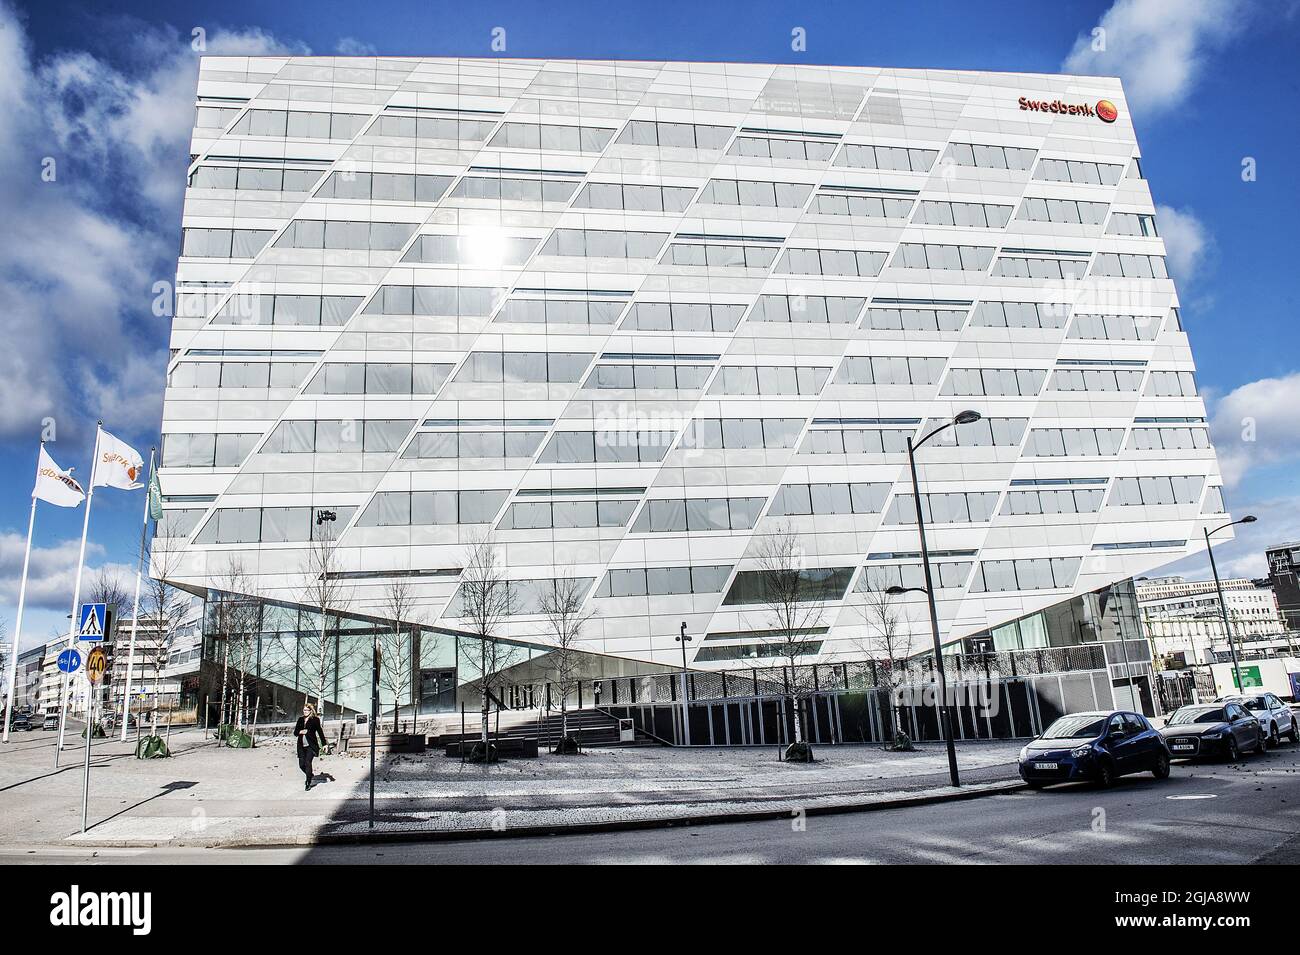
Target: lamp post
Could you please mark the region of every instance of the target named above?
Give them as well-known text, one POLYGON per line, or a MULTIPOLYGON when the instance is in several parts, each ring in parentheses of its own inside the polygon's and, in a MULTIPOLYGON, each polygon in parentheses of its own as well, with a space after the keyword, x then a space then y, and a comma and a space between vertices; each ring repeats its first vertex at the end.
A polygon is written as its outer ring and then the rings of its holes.
POLYGON ((923 516, 923 501, 919 488, 915 451, 936 435, 952 426, 973 423, 981 419, 981 414, 971 409, 959 413, 950 421, 934 429, 915 442, 908 436, 907 447, 913 490, 925 583, 925 588, 889 588, 888 593, 920 590, 926 594, 930 617, 939 696, 939 708, 942 730, 946 739, 951 782, 954 787, 960 786, 950 706, 947 696, 936 604, 923 516))
POLYGON ((1254 515, 1247 515, 1240 519, 1223 524, 1213 530, 1206 528, 1204 532, 1207 548, 1226 635, 1232 659, 1235 681, 1239 692, 1244 692, 1245 688, 1242 683, 1236 647, 1230 627, 1227 609, 1222 587, 1212 549, 1211 536, 1220 531, 1237 524, 1255 523, 1257 519, 1254 515))
POLYGON ((375 821, 375 777, 377 721, 379 710, 379 692, 380 672, 382 664, 382 649, 379 633, 373 635, 372 654, 372 696, 371 701, 369 753, 370 766, 369 781, 369 805, 368 828, 373 830, 375 821))
POLYGON ((687 624, 684 620, 680 626, 680 634, 673 639, 680 644, 682 655, 682 669, 681 686, 683 721, 683 738, 688 746, 690 742, 689 717, 688 684, 687 649, 687 643, 691 642, 693 638, 687 634, 687 624))

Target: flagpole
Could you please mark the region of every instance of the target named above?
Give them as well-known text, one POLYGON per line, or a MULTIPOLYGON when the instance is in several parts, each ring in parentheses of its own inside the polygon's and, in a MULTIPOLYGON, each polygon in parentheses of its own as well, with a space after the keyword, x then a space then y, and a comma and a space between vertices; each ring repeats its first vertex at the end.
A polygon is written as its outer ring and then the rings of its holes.
MULTIPOLYGON (((150 509, 149 483, 147 481, 140 542, 140 553, 137 567, 131 635, 129 645, 125 689, 122 707, 121 730, 121 742, 125 742, 127 737, 127 725, 132 685, 133 667, 136 639, 140 624, 139 614, 143 567, 145 560, 150 509)), ((151 483, 155 462, 155 448, 151 448, 149 471, 151 483)))
MULTIPOLYGON (((16 674, 25 602, 25 597, 37 499, 34 486, 29 518, 29 522, 20 588, 11 659, 9 663, 9 694, 5 712, 5 722, 3 732, 3 742, 8 743, 16 686, 16 674)), ((38 450, 37 478, 39 481, 40 469, 40 454, 38 450)), ((43 449, 43 441, 39 447, 43 449)))
MULTIPOLYGON (((86 493, 86 509, 83 521, 83 533, 81 538, 78 565, 74 587, 74 591, 68 638, 68 649, 75 649, 75 636, 78 623, 77 616, 80 594, 90 515, 102 428, 102 420, 98 421, 90 474, 90 483, 86 493)), ((59 737, 56 749, 56 768, 58 767, 60 754, 64 744, 70 680, 69 675, 65 674, 61 703, 59 737)), ((88 736, 92 729, 88 721, 86 729, 88 736)), ((89 717, 89 694, 87 692, 87 712, 89 717)))

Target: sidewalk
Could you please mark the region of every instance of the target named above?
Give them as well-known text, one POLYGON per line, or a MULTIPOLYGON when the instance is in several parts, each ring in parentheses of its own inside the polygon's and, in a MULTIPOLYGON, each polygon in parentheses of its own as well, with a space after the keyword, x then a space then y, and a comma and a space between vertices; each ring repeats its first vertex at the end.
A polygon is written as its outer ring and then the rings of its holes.
MULTIPOLYGON (((591 750, 581 756, 512 760, 490 767, 463 764, 438 754, 380 756, 376 769, 376 834, 383 838, 428 838, 655 825, 842 811, 972 796, 1019 787, 1014 760, 1021 743, 1000 741, 958 744, 963 789, 949 789, 945 748, 929 744, 912 753, 889 753, 871 745, 818 746, 816 765, 780 763, 776 747, 675 749, 656 747, 591 750)), ((136 761, 129 746, 103 741, 94 746, 89 832, 80 834, 81 762, 65 751, 63 770, 53 775, 53 742, 23 738, 0 751, 0 842, 107 845, 300 845, 353 840, 368 835, 368 755, 334 756, 317 761, 318 777, 330 776, 305 793, 289 739, 267 740, 252 751, 219 748, 196 731, 173 733, 173 759, 136 761)))

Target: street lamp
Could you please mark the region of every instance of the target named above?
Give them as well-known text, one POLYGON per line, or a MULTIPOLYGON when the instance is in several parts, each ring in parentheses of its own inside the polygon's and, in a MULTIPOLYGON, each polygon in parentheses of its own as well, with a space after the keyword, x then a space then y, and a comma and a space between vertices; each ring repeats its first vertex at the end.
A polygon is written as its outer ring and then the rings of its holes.
POLYGON ((1229 622, 1228 613, 1221 583, 1217 570, 1210 539, 1213 534, 1237 524, 1255 523, 1257 519, 1254 515, 1247 515, 1240 519, 1226 523, 1213 529, 1204 529, 1205 538, 1215 584, 1232 661, 1235 681, 1239 692, 1244 692, 1236 648, 1229 622))
POLYGON ((687 651, 687 643, 691 642, 693 638, 687 634, 687 624, 684 620, 680 626, 680 634, 673 639, 680 644, 682 655, 682 673, 681 686, 683 717, 683 738, 689 745, 689 717, 687 651))
POLYGON ((922 591, 926 594, 930 616, 938 687, 941 722, 947 745, 947 752, 951 782, 954 787, 960 787, 960 780, 956 757, 951 711, 947 695, 936 605, 923 516, 923 502, 919 488, 915 451, 936 435, 953 426, 973 423, 981 419, 980 413, 972 410, 966 410, 959 413, 950 421, 925 434, 919 441, 914 442, 909 434, 907 441, 907 450, 912 481, 925 584, 925 588, 896 588, 904 593, 910 590, 922 591))

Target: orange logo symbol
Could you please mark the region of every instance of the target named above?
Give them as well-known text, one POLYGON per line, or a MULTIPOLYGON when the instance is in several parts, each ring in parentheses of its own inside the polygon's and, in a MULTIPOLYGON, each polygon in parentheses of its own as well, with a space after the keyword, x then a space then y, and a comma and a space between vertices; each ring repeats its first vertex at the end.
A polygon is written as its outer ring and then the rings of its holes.
POLYGON ((1096 112, 1098 116, 1103 122, 1110 123, 1114 122, 1119 114, 1116 106, 1111 101, 1103 99, 1096 104, 1096 112))

